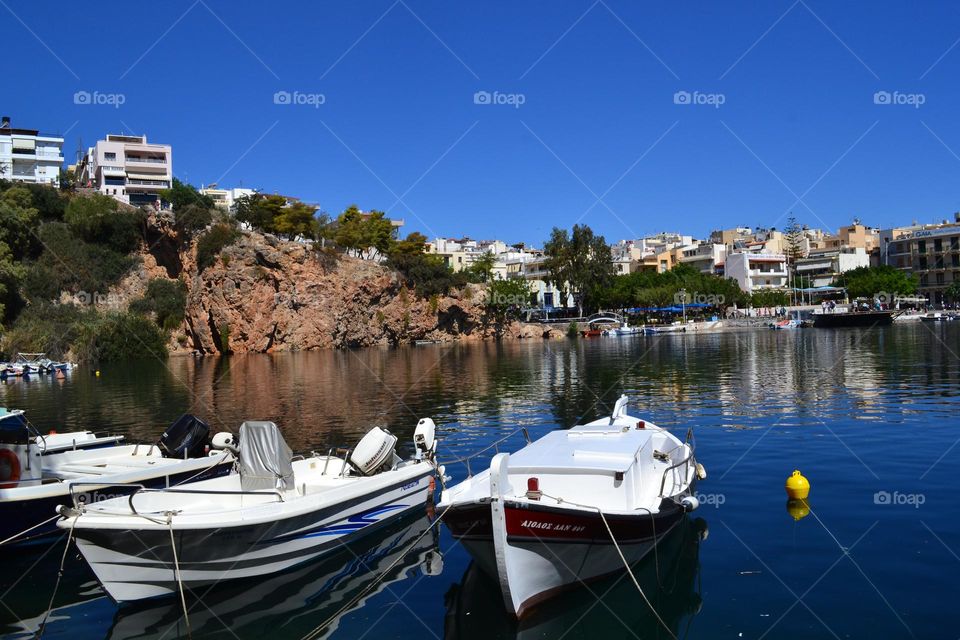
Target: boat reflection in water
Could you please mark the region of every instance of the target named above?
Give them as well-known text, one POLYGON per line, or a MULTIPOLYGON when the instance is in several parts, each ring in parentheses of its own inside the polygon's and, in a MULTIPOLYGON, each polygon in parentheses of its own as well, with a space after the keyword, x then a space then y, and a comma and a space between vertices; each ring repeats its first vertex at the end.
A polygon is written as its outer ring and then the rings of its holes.
MULTIPOLYGON (((208 588, 200 588, 187 593, 190 627, 193 638, 214 636, 227 638, 300 637, 325 638, 336 632, 342 617, 364 606, 367 600, 393 584, 420 574, 435 575, 442 571, 442 561, 437 547, 436 528, 426 514, 421 511, 322 558, 295 569, 249 580, 243 579, 208 588), (329 621, 324 628, 317 627, 329 621)), ((118 639, 186 637, 188 632, 179 598, 169 598, 116 607, 91 580, 90 572, 77 571, 84 580, 62 584, 55 609, 50 612, 46 637, 60 636, 66 629, 76 630, 82 626, 85 635, 118 639), (109 611, 114 611, 111 624, 109 611)), ((32 637, 42 621, 44 612, 37 610, 22 618, 13 629, 0 627, 0 633, 13 631, 15 636, 32 637)), ((38 609, 43 609, 47 600, 45 589, 43 597, 35 597, 38 609)))
MULTIPOLYGON (((341 617, 363 606, 368 599, 393 584, 421 573, 434 575, 443 569, 435 537, 436 528, 428 532, 432 522, 424 513, 365 537, 316 563, 255 580, 243 580, 213 588, 205 594, 202 589, 195 590, 195 595, 202 598, 203 605, 190 609, 190 624, 193 637, 223 636, 233 638, 292 637, 326 638, 337 630, 341 617), (317 627, 335 616, 324 629, 317 627)), ((117 639, 182 637, 187 631, 179 601, 173 598, 153 606, 122 607, 117 613, 108 637, 117 639)))
MULTIPOLYGON (((454 585, 446 594, 445 640, 505 638, 529 639, 540 638, 666 638, 670 637, 646 604, 625 571, 567 592, 539 605, 518 623, 504 605, 497 582, 482 571, 476 562, 472 562, 459 584, 454 585)), ((657 544, 657 552, 649 554, 631 569, 644 592, 673 635, 683 638, 701 606, 699 583, 699 545, 707 536, 706 522, 701 518, 687 518, 657 544)))

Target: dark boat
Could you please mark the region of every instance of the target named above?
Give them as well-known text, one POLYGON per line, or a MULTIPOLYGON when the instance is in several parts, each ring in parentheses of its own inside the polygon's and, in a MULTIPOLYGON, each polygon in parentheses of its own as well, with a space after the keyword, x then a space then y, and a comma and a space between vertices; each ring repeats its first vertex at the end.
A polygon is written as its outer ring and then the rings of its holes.
POLYGON ((812 313, 813 326, 819 328, 869 327, 888 325, 892 324, 895 312, 890 310, 882 311, 873 310, 869 311, 840 312, 832 313, 812 313))

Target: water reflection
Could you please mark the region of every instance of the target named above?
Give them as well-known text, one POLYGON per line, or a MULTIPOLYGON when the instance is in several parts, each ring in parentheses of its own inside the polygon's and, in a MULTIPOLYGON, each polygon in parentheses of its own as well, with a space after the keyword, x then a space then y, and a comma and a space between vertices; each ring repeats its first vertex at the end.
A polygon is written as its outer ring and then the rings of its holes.
MULTIPOLYGON (((188 593, 189 621, 193 637, 256 638, 264 637, 327 638, 338 630, 341 619, 364 606, 368 600, 399 582, 421 575, 434 575, 443 570, 435 530, 426 514, 411 517, 347 546, 317 562, 270 576, 198 588, 188 593)), ((48 620, 45 637, 62 635, 133 639, 187 637, 188 631, 179 599, 171 598, 116 608, 81 567, 70 567, 65 575, 74 576, 61 585, 58 598, 48 620)), ((20 621, 0 619, 7 626, 0 629, 12 637, 32 637, 42 624, 49 590, 54 586, 45 570, 35 574, 39 591, 26 590, 8 605, 20 621)), ((60 562, 58 555, 49 568, 55 572, 60 562)))
POLYGON ((445 639, 452 640, 503 638, 654 638, 685 637, 701 605, 699 578, 699 552, 701 540, 707 536, 705 520, 687 518, 658 545, 656 557, 653 553, 631 569, 659 616, 670 629, 669 635, 646 605, 627 574, 623 572, 570 591, 541 605, 517 624, 505 608, 498 583, 472 562, 458 584, 454 585, 446 595, 445 639))

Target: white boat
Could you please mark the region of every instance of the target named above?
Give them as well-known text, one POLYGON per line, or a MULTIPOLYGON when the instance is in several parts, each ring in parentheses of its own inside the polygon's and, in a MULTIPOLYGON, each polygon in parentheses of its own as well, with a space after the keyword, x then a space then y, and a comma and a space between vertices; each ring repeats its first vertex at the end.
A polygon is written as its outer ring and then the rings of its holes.
POLYGON ((640 327, 634 326, 622 326, 624 327, 619 327, 614 330, 615 334, 619 336, 634 335, 642 334, 644 330, 640 327))
POLYGON ((920 317, 920 320, 926 322, 946 322, 954 320, 954 316, 948 313, 940 312, 930 312, 920 317))
MULTIPOLYGON (((247 421, 241 425, 237 453, 239 474, 195 483, 184 489, 141 490, 126 498, 61 507, 60 529, 72 530, 80 550, 107 593, 118 603, 174 594, 183 589, 234 579, 274 574, 336 550, 355 539, 378 530, 413 509, 424 508, 436 472, 434 422, 423 418, 415 428, 415 457, 403 461, 395 454, 396 437, 377 427, 368 432, 354 450, 341 457, 316 455, 295 460, 274 422, 247 421)), ((230 439, 217 436, 214 446, 235 447, 230 439)))
POLYGON ((686 331, 686 327, 678 323, 667 325, 648 326, 644 327, 643 330, 644 335, 652 335, 676 333, 681 333, 686 331))
POLYGON ((772 323, 769 325, 771 329, 776 330, 784 330, 795 329, 799 327, 800 325, 799 321, 795 319, 786 319, 788 320, 783 320, 772 323))
POLYGON ((454 538, 462 543, 483 570, 498 581, 506 609, 519 618, 537 604, 566 589, 624 569, 624 560, 631 565, 643 558, 688 512, 699 506, 693 490, 697 479, 706 475, 695 459, 692 442, 682 442, 663 428, 626 414, 626 396, 620 397, 610 417, 549 434, 513 454, 501 453, 493 457, 489 469, 444 491, 437 506, 454 538))
POLYGON ((38 541, 58 531, 52 519, 58 505, 74 499, 94 502, 131 492, 120 485, 128 483, 164 487, 229 473, 233 465, 233 454, 220 452, 213 458, 206 451, 209 428, 202 420, 190 415, 183 416, 171 425, 156 444, 120 444, 104 442, 88 432, 60 434, 60 437, 40 435, 26 420, 23 411, 16 410, 0 415, 0 539, 4 546, 38 541))

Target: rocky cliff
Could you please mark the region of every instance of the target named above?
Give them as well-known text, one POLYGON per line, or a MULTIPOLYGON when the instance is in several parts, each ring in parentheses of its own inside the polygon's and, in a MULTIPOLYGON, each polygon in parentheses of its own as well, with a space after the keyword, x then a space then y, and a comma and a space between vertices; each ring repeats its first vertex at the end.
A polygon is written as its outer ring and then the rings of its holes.
POLYGON ((398 277, 395 272, 379 264, 347 256, 331 256, 301 243, 282 241, 272 236, 246 232, 235 244, 224 248, 215 263, 198 273, 194 246, 177 252, 172 229, 162 219, 150 218, 149 248, 142 252, 141 263, 117 288, 117 299, 128 301, 142 294, 149 278, 181 278, 188 289, 185 319, 181 327, 172 333, 170 347, 172 352, 224 353, 261 352, 397 344, 423 340, 483 339, 542 336, 542 330, 514 323, 497 330, 484 312, 485 287, 471 284, 464 289, 428 299, 419 298, 398 277))

